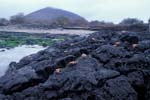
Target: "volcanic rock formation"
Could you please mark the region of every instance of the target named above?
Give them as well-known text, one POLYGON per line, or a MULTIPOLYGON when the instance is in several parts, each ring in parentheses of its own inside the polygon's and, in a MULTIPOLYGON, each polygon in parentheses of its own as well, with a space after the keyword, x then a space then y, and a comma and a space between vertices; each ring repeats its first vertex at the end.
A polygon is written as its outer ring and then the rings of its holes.
POLYGON ((148 40, 148 36, 144 37, 144 33, 133 34, 133 33, 120 34, 120 32, 104 31, 94 33, 87 37, 77 37, 71 40, 67 40, 61 43, 58 43, 47 49, 39 52, 39 53, 28 56, 22 59, 19 63, 15 63, 11 65, 8 72, 4 76, 0 78, 0 100, 150 100, 150 41, 148 40))
POLYGON ((80 25, 87 23, 87 21, 82 17, 78 15, 71 12, 55 8, 47 7, 42 9, 41 9, 37 11, 31 13, 25 16, 26 23, 35 24, 46 24, 44 25, 49 24, 47 25, 51 24, 66 25, 71 24, 69 25, 74 24, 82 24, 80 25))

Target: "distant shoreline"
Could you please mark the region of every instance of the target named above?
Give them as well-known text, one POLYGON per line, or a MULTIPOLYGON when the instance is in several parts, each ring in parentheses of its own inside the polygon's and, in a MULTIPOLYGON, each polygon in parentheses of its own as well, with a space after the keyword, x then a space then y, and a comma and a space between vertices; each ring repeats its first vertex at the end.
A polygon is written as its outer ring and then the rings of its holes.
POLYGON ((30 29, 25 27, 13 26, 0 26, 0 32, 14 32, 29 33, 42 33, 57 34, 64 34, 77 35, 81 35, 82 36, 90 34, 96 32, 96 31, 89 30, 85 29, 65 29, 61 28, 53 29, 46 29, 34 28, 30 28, 30 29))

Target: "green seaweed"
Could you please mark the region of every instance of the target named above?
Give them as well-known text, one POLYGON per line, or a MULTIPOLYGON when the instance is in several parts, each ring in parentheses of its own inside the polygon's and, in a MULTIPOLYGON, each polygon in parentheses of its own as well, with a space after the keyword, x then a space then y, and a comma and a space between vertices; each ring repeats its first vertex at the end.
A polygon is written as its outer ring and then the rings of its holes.
POLYGON ((0 33, 0 48, 4 48, 8 47, 12 48, 20 45, 37 45, 46 46, 50 46, 55 43, 60 41, 64 41, 66 37, 64 36, 57 36, 54 38, 55 37, 51 38, 51 37, 49 38, 45 37, 45 34, 36 34, 20 33, 8 33, 10 34, 6 33, 0 33))

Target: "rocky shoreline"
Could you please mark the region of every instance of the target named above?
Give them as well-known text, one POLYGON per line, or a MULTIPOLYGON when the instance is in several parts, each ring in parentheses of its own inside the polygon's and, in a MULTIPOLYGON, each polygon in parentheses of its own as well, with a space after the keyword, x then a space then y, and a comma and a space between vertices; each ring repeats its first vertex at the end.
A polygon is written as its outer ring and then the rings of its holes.
POLYGON ((150 34, 148 33, 123 32, 107 31, 102 31, 91 34, 87 37, 76 37, 73 39, 54 44, 49 48, 32 55, 25 57, 18 63, 12 63, 9 68, 6 74, 0 78, 0 100, 149 100, 150 98, 150 34))

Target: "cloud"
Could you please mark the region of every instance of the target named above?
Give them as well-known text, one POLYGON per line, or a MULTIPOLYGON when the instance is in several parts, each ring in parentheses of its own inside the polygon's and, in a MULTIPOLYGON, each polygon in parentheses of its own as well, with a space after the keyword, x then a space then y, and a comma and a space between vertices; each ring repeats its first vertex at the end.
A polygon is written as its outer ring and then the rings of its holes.
POLYGON ((118 22, 124 18, 131 17, 135 17, 141 19, 145 21, 150 17, 150 10, 149 12, 150 6, 150 0, 0 0, 0 17, 8 17, 15 14, 19 12, 23 12, 26 14, 27 14, 33 11, 49 6, 59 8, 70 11, 74 12, 84 17, 89 20, 102 20, 118 22))

